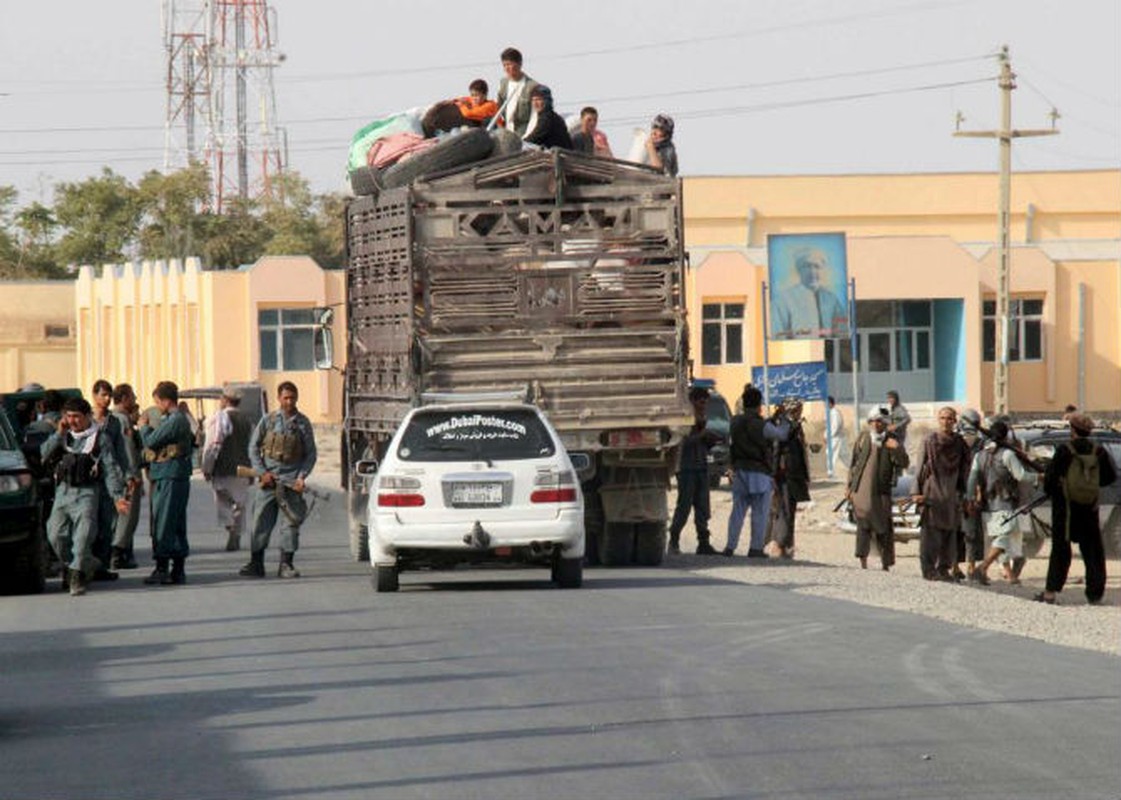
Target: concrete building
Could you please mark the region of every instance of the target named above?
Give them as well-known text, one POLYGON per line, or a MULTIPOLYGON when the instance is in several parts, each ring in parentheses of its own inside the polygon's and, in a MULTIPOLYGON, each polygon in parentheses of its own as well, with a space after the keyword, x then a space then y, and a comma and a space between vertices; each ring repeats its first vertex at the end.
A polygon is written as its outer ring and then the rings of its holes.
POLYGON ((312 350, 317 308, 331 308, 335 313, 331 326, 336 342, 345 343, 345 274, 323 269, 309 256, 264 257, 256 263, 234 270, 202 270, 196 260, 105 265, 97 274, 90 266, 79 269, 75 294, 77 326, 77 372, 79 384, 86 392, 97 378, 133 384, 143 405, 158 380, 174 380, 182 389, 218 385, 226 381, 259 380, 273 401, 277 384, 288 379, 300 388, 300 407, 314 423, 338 423, 342 417, 343 380, 339 370, 316 370, 312 350))
MULTIPOLYGON (((897 388, 908 405, 924 414, 943 402, 991 409, 994 359, 998 175, 962 174, 730 177, 685 179, 686 243, 691 255, 689 310, 695 375, 714 379, 725 395, 737 396, 753 367, 763 363, 763 287, 767 274, 766 235, 844 231, 847 237, 849 277, 856 281, 861 401, 881 402, 886 389, 897 388)), ((1117 413, 1121 400, 1121 170, 1021 173, 1013 177, 1010 398, 1013 411, 1057 414, 1069 402, 1097 412, 1117 413)), ((852 366, 848 342, 770 342, 770 363, 826 360, 830 373, 830 390, 841 401, 852 402, 852 366)))
POLYGON ((77 386, 75 290, 74 281, 5 281, 0 292, 0 392, 8 392, 32 382, 48 387, 72 387, 77 386))

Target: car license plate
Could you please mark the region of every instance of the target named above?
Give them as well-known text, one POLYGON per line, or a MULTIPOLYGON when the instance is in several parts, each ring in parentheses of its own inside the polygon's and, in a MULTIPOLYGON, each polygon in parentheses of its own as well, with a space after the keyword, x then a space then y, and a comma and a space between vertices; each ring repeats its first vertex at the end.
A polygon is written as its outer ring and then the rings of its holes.
POLYGON ((454 506, 480 506, 501 505, 503 500, 503 491, 501 483, 460 483, 452 486, 451 501, 454 506))

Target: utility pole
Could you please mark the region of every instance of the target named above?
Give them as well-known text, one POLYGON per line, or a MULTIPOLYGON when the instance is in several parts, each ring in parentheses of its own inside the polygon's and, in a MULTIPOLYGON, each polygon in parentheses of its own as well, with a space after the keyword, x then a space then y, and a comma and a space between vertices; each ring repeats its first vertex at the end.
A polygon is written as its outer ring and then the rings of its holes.
POLYGON ((994 414, 1005 414, 1009 412, 1008 375, 1010 332, 1010 226, 1011 184, 1011 146, 1013 138, 1054 135, 1060 132, 1053 127, 1058 112, 1052 112, 1052 129, 1012 130, 1011 107, 1011 93, 1016 88, 1015 75, 1011 67, 1008 45, 1003 45, 999 54, 1000 72, 998 85, 1001 90, 1001 128, 996 131, 955 131, 954 136, 965 137, 997 138, 1000 146, 1000 191, 998 220, 999 262, 996 309, 997 358, 994 367, 994 414))

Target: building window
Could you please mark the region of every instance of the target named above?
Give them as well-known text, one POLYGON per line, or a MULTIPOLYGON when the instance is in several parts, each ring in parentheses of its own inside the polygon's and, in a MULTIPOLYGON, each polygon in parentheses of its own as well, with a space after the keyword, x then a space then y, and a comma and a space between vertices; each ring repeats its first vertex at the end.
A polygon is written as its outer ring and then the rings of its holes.
POLYGON ((738 364, 743 363, 744 303, 705 303, 702 307, 702 365, 738 364))
POLYGON ((70 338, 70 326, 67 324, 46 324, 44 330, 44 338, 52 339, 53 338, 70 338))
MULTIPOLYGON (((1032 361, 1042 361, 1042 331, 1043 299, 1011 299, 1009 305, 1009 362, 1032 361)), ((995 362, 997 350, 996 300, 985 300, 983 304, 982 334, 983 342, 983 359, 987 362, 995 362)))
POLYGON ((258 314, 260 369, 266 371, 309 371, 315 368, 313 345, 315 322, 314 312, 312 308, 292 309, 260 309, 258 314))

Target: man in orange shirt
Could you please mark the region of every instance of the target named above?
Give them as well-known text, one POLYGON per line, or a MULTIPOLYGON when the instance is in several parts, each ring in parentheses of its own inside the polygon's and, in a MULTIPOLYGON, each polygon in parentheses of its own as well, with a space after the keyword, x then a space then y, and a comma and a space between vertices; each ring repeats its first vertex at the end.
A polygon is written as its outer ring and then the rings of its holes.
POLYGON ((498 111, 498 104, 487 97, 489 88, 485 80, 476 78, 469 86, 469 96, 458 99, 456 103, 463 117, 465 124, 474 127, 484 127, 498 111))

